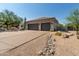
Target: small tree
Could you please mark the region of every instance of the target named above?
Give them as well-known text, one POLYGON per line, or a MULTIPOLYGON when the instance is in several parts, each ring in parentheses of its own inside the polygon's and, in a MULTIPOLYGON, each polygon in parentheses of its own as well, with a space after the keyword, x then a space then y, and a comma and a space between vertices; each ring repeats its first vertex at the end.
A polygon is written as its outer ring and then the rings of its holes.
POLYGON ((22 18, 16 15, 15 14, 14 12, 6 10, 5 10, 1 12, 0 13, 0 24, 3 28, 5 26, 8 31, 11 27, 18 27, 22 20, 22 18))
POLYGON ((56 27, 57 25, 57 30, 62 31, 64 31, 64 25, 62 24, 57 24, 56 27))
POLYGON ((67 27, 67 30, 74 30, 72 31, 76 30, 75 25, 71 23, 69 23, 64 26, 67 27))
POLYGON ((79 34, 79 9, 75 9, 71 14, 68 18, 67 16, 67 20, 70 22, 68 23, 72 23, 76 28, 77 34, 79 34))

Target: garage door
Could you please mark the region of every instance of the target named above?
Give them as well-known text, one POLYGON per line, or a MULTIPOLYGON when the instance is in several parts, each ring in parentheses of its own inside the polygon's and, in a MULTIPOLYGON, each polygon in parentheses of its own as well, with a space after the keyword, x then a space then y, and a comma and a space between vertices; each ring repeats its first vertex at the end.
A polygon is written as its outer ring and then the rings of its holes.
POLYGON ((41 25, 41 30, 44 31, 49 31, 50 29, 50 23, 44 23, 42 24, 41 25))
POLYGON ((39 29, 38 24, 28 24, 28 30, 38 30, 39 29))

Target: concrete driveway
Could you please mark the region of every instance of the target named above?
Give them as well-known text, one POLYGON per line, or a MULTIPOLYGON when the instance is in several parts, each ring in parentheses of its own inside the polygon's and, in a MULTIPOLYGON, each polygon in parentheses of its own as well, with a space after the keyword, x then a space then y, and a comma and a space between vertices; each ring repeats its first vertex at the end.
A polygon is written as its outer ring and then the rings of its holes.
MULTIPOLYGON (((16 48, 21 45, 29 42, 35 39, 48 33, 49 32, 41 31, 20 31, 16 32, 4 32, 0 33, 0 54, 1 54, 5 55, 2 53, 4 53, 9 50, 16 48)), ((42 39, 43 41, 43 38, 42 39)), ((41 42, 41 41, 40 40, 40 42, 41 42)), ((20 51, 19 50, 19 52, 20 52, 20 51)))

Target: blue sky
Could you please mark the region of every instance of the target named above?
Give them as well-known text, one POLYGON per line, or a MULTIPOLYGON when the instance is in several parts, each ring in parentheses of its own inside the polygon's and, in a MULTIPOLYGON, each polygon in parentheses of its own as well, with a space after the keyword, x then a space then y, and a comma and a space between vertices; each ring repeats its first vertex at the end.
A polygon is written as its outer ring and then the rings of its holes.
POLYGON ((62 23, 66 23, 65 18, 66 20, 66 18, 70 13, 71 11, 77 8, 79 8, 79 4, 67 4, 69 3, 64 4, 66 3, 60 4, 53 3, 49 4, 34 4, 24 3, 26 4, 20 3, 15 4, 9 3, 7 4, 0 4, 0 11, 7 9, 8 10, 15 12, 16 15, 17 13, 17 15, 22 17, 22 18, 26 17, 28 21, 29 20, 36 19, 36 18, 43 17, 56 17, 59 22, 62 23))

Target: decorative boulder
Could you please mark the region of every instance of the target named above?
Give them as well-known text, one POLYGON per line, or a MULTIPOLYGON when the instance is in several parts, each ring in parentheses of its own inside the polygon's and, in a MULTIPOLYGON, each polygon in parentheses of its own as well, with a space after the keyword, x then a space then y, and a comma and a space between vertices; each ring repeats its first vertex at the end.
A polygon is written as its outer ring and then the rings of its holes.
POLYGON ((38 53, 39 57, 41 55, 43 55, 43 51, 39 51, 38 53))
POLYGON ((69 35, 65 34, 62 36, 65 38, 69 38, 69 35))
POLYGON ((71 33, 70 36, 71 36, 75 35, 71 33))
POLYGON ((56 42, 56 39, 52 40, 55 42, 56 42))
POLYGON ((18 31, 18 28, 14 27, 11 27, 11 31, 18 31))

